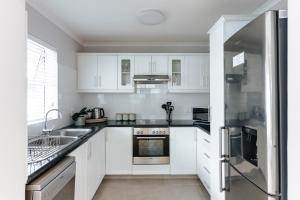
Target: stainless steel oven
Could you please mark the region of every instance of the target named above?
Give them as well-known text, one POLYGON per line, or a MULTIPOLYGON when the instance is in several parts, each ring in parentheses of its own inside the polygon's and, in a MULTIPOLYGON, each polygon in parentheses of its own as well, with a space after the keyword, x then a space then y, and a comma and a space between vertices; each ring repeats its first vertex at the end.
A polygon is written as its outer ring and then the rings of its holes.
POLYGON ((169 128, 134 128, 133 139, 133 165, 149 165, 166 164, 170 164, 169 132, 169 128))

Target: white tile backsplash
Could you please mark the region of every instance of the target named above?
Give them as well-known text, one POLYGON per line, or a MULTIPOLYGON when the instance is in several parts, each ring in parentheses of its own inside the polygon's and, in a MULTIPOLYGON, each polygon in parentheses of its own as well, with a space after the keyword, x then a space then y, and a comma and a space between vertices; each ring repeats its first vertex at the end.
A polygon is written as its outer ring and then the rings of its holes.
POLYGON ((153 93, 149 94, 82 94, 83 105, 90 107, 103 107, 105 111, 105 115, 111 119, 115 119, 116 113, 137 113, 137 119, 166 119, 166 114, 165 110, 160 106, 168 101, 172 102, 175 108, 172 115, 173 119, 183 119, 188 120, 192 119, 192 108, 199 106, 209 106, 209 94, 181 94, 159 93, 153 93))

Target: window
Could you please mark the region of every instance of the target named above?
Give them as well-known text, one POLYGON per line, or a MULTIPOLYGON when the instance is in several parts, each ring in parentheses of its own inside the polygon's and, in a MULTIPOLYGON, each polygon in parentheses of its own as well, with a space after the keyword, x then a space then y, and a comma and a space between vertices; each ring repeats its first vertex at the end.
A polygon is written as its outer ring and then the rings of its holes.
POLYGON ((45 47, 47 46, 36 42, 28 38, 27 43, 27 106, 27 122, 30 124, 39 122, 43 120, 46 112, 51 109, 58 107, 58 73, 57 52, 51 48, 45 47))

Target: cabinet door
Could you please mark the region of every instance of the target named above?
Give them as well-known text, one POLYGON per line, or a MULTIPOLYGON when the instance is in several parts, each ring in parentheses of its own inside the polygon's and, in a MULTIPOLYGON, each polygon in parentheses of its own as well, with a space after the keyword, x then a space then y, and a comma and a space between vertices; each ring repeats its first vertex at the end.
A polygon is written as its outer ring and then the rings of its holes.
POLYGON ((118 81, 117 79, 118 75, 118 70, 117 72, 118 66, 118 57, 116 56, 98 56, 98 84, 100 89, 109 90, 116 90, 118 81))
POLYGON ((98 89, 98 63, 97 56, 89 55, 80 55, 77 57, 78 69, 78 89, 80 90, 98 89))
POLYGON ((135 56, 135 73, 133 74, 138 75, 148 75, 152 74, 152 71, 151 56, 135 56))
POLYGON ((85 187, 87 184, 87 143, 83 144, 68 155, 75 157, 76 164, 75 183, 75 200, 87 200, 87 188, 85 187))
POLYGON ((201 146, 201 133, 197 128, 197 174, 200 180, 202 176, 201 173, 202 172, 201 169, 203 168, 202 161, 202 154, 203 154, 201 146))
POLYGON ((171 128, 170 130, 170 134, 171 144, 170 148, 171 170, 171 174, 197 174, 196 165, 196 155, 197 151, 196 146, 197 139, 196 130, 195 128, 171 128))
POLYGON ((169 59, 169 71, 171 79, 169 86, 170 89, 183 89, 184 87, 184 82, 183 78, 184 74, 183 75, 184 61, 184 56, 170 56, 169 59))
POLYGON ((91 200, 96 192, 104 176, 104 170, 103 166, 105 161, 105 134, 104 130, 101 130, 101 131, 95 134, 87 143, 87 199, 91 200))
POLYGON ((134 56, 119 56, 118 59, 118 89, 134 89, 133 79, 134 71, 134 56))
POLYGON ((132 172, 132 128, 127 127, 125 127, 120 128, 107 128, 106 131, 106 174, 131 174, 132 172))
POLYGON ((159 75, 167 75, 168 73, 168 57, 166 56, 152 56, 152 74, 159 75))

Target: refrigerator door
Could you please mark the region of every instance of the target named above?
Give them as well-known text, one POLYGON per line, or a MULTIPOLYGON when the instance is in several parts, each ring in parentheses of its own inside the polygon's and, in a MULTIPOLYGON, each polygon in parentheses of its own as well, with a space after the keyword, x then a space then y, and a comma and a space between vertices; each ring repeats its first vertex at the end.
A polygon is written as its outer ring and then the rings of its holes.
MULTIPOLYGON (((229 131, 228 142, 228 158, 231 165, 240 173, 255 185, 266 193, 275 195, 280 193, 279 180, 279 172, 280 164, 279 160, 278 123, 278 97, 277 84, 278 84, 277 71, 277 12, 273 11, 268 11, 251 22, 229 39, 224 45, 225 55, 225 121, 225 125, 229 131)), ((231 190, 236 191, 237 184, 232 184, 231 190)))
POLYGON ((231 173, 230 171, 231 176, 230 181, 230 186, 229 191, 226 192, 226 199, 231 200, 278 200, 278 198, 267 194, 265 192, 254 185, 244 177, 237 171, 232 167, 230 167, 231 173))

